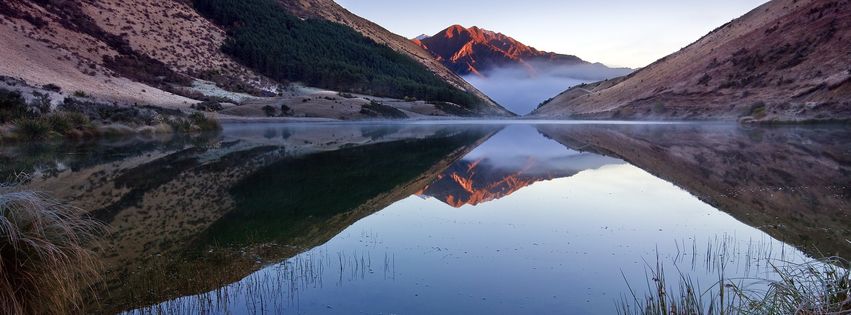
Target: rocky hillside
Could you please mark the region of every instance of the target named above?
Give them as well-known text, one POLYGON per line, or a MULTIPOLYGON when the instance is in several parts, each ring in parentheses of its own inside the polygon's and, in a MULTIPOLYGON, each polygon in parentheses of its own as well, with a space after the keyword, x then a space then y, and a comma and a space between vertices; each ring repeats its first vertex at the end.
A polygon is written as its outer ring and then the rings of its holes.
POLYGON ((536 110, 532 115, 542 117, 607 119, 611 118, 634 119, 682 119, 768 121, 830 121, 851 119, 851 44, 851 3, 847 0, 774 0, 719 28, 683 49, 625 77, 571 88, 536 110))
MULTIPOLYGON (((264 0, 218 1, 146 0, 114 1, 93 0, 89 1, 10 0, 0 3, 0 55, 0 75, 12 80, 4 79, 0 87, 10 89, 23 85, 59 94, 53 103, 61 103, 63 97, 78 95, 105 103, 152 105, 184 109, 203 101, 220 103, 226 107, 240 104, 246 99, 261 99, 283 94, 282 89, 294 82, 303 82, 323 89, 437 104, 449 103, 466 111, 484 115, 508 115, 505 110, 446 69, 418 47, 378 26, 344 11, 331 1, 286 1, 264 0), (266 60, 275 60, 274 56, 248 56, 252 49, 264 52, 306 56, 301 64, 270 64, 266 60), (301 44, 311 37, 321 44, 308 54, 309 45, 283 45, 284 50, 271 50, 264 46, 277 41, 282 34, 301 44), (274 13, 251 20, 231 14, 234 9, 250 14, 247 7, 274 13), (265 24, 289 26, 285 32, 257 31, 251 27, 265 24), (317 54, 323 43, 336 43, 339 54, 317 54), (346 71, 324 71, 340 65, 346 65, 346 71), (295 17, 322 17, 302 20, 295 17), (344 13, 333 13, 331 6, 344 13)), ((435 104, 430 112, 449 115, 458 110, 440 111, 435 104)), ((216 111, 220 106, 207 106, 203 110, 216 111)), ((275 108, 282 115, 288 111, 275 108)))
POLYGON ((532 75, 548 67, 569 66, 596 66, 602 69, 608 69, 600 64, 592 64, 575 56, 542 51, 526 45, 506 35, 476 27, 466 28, 460 25, 454 25, 432 36, 421 36, 411 41, 429 52, 450 69, 460 75, 474 74, 482 76, 487 76, 489 70, 506 67, 523 67, 532 75))

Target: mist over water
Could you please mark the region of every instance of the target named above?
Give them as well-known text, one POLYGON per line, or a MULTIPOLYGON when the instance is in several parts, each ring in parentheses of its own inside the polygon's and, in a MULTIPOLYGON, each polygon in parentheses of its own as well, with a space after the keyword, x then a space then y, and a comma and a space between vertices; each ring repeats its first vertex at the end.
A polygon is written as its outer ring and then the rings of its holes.
POLYGON ((609 68, 600 64, 591 64, 555 67, 544 63, 530 63, 531 68, 522 66, 499 68, 484 72, 483 76, 471 75, 465 76, 464 79, 489 96, 501 105, 515 113, 522 115, 530 113, 542 102, 557 95, 567 89, 576 85, 595 82, 625 75, 630 73, 633 69, 619 68, 609 68))

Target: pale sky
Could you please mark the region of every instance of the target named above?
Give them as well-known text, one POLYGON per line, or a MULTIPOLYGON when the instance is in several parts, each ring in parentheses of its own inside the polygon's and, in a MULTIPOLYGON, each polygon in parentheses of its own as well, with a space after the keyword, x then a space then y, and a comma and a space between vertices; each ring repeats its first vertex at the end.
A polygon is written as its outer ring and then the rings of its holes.
POLYGON ((571 0, 436 0, 424 1, 402 0, 335 0, 354 13, 379 24, 393 32, 411 38, 424 33, 432 35, 451 25, 477 26, 509 35, 526 44, 542 50, 575 55, 592 62, 601 62, 609 66, 642 67, 687 45, 719 26, 746 13, 767 1, 763 0, 612 0, 605 1, 571 0))

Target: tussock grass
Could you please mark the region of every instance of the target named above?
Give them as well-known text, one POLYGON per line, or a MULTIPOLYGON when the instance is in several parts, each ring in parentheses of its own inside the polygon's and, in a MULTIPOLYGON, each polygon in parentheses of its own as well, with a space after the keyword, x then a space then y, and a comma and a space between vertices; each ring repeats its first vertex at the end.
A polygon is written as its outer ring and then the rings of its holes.
POLYGON ((96 132, 92 123, 85 115, 74 112, 57 111, 43 116, 30 118, 22 118, 14 122, 15 128, 15 132, 20 138, 31 140, 45 139, 53 137, 79 137, 86 134, 95 134, 96 132))
POLYGON ((93 253, 83 245, 92 240, 104 230, 100 224, 80 217, 75 209, 39 193, 19 189, 12 186, 0 186, 0 314, 64 314, 73 313, 82 308, 83 294, 86 284, 95 283, 98 277, 99 265, 93 253))
POLYGON ((215 119, 201 113, 194 113, 189 116, 190 122, 191 120, 192 125, 196 126, 200 131, 217 131, 222 129, 221 125, 218 120, 215 119))

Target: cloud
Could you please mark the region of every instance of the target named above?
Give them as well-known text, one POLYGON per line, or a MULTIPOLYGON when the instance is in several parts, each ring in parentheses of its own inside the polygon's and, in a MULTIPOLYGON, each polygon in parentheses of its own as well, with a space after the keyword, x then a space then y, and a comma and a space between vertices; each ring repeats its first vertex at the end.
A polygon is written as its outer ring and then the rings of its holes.
POLYGON ((527 67, 519 66, 493 69, 484 73, 484 77, 472 75, 463 78, 505 107, 515 113, 523 115, 531 112, 542 102, 554 96, 575 85, 603 80, 618 77, 630 73, 632 69, 620 68, 609 68, 601 64, 588 64, 568 66, 559 66, 555 67, 545 63, 530 64, 537 71, 531 72, 527 67))

